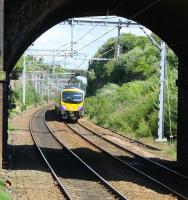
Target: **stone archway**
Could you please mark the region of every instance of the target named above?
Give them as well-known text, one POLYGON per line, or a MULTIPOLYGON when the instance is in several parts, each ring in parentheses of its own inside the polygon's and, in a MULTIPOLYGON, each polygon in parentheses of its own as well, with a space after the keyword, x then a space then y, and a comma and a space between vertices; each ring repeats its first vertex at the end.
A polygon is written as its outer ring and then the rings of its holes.
POLYGON ((94 16, 105 15, 107 14, 121 16, 139 22, 151 30, 164 40, 174 51, 178 55, 179 61, 179 76, 178 85, 179 89, 178 122, 178 161, 184 165, 188 164, 188 135, 186 131, 188 127, 188 103, 188 95, 186 91, 188 84, 188 69, 186 66, 188 63, 188 37, 187 39, 188 32, 187 28, 188 22, 187 20, 188 16, 188 1, 186 0, 179 1, 175 0, 103 0, 102 6, 100 0, 92 0, 90 1, 82 0, 17 0, 17 1, 5 0, 5 33, 4 48, 5 50, 4 55, 5 61, 4 66, 7 73, 10 73, 15 63, 27 47, 38 37, 44 32, 59 22, 72 17, 94 16))

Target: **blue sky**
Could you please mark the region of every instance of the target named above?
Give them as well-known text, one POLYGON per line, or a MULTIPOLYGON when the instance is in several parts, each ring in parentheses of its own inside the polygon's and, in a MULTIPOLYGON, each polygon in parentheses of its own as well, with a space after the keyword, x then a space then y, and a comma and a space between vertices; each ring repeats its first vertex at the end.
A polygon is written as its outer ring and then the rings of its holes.
MULTIPOLYGON (((83 54, 76 57, 67 57, 65 60, 65 57, 56 57, 54 61, 60 64, 66 68, 77 69, 87 69, 88 65, 88 60, 85 61, 80 59, 86 58, 85 57, 89 58, 93 57, 96 52, 100 46, 106 42, 109 38, 113 37, 117 37, 118 30, 116 27, 112 32, 106 33, 113 28, 112 26, 108 27, 109 26, 96 26, 96 27, 89 25, 74 25, 73 34, 73 42, 77 41, 81 37, 93 28, 93 29, 93 30, 77 43, 73 45, 73 50, 77 50, 83 48, 83 49, 77 53, 83 54), (104 34, 104 36, 97 40, 93 43, 85 48, 83 47, 90 43, 99 37, 104 34)), ((34 46, 29 48, 36 49, 49 50, 54 49, 52 50, 63 49, 70 49, 71 35, 71 29, 70 25, 58 24, 50 29, 39 37, 34 43, 34 46), (68 44, 63 47, 61 47, 65 44, 68 44)), ((139 28, 125 28, 121 28, 121 33, 132 33, 136 35, 145 35, 139 28)), ((52 58, 48 57, 43 57, 47 62, 52 63, 52 58)), ((112 16, 114 21, 118 21, 120 17, 116 17, 112 16)), ((150 31, 147 28, 146 30, 149 34, 150 31)), ((122 21, 127 19, 121 18, 122 21)), ((84 18, 87 19, 92 19, 90 18, 84 18)), ((105 18, 101 17, 103 19, 105 18)))

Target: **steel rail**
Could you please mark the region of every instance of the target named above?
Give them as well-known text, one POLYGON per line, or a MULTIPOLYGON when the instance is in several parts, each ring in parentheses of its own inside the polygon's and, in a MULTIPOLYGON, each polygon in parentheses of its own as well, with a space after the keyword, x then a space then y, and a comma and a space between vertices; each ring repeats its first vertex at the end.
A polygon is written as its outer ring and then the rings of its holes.
POLYGON ((48 106, 46 107, 36 111, 32 117, 29 124, 30 132, 35 145, 37 148, 45 163, 47 165, 51 172, 53 177, 54 177, 54 178, 58 183, 60 189, 65 196, 68 200, 73 200, 68 193, 65 188, 62 184, 58 177, 52 168, 50 164, 45 157, 45 156, 42 152, 33 134, 32 126, 32 122, 34 118, 34 117, 37 113, 43 111, 41 110, 45 110, 48 106))
MULTIPOLYGON (((147 148, 151 150, 161 151, 161 149, 148 145, 132 138, 130 138, 124 135, 122 135, 116 132, 115 131, 105 127, 101 125, 96 125, 102 128, 112 132, 117 135, 126 139, 134 142, 137 143, 142 146, 147 148)), ((87 130, 87 127, 81 123, 79 121, 78 124, 86 128, 87 130)))
POLYGON ((78 161, 84 166, 98 178, 109 190, 121 200, 128 200, 128 198, 126 197, 117 190, 111 185, 101 176, 86 163, 72 151, 64 144, 62 144, 60 140, 56 138, 52 131, 45 120, 45 123, 47 127, 51 133, 53 137, 57 140, 57 142, 61 145, 78 161))
POLYGON ((186 180, 188 180, 188 177, 180 173, 169 168, 154 161, 148 158, 141 156, 138 154, 134 152, 129 150, 122 146, 108 139, 92 130, 79 123, 79 125, 91 132, 93 134, 97 136, 106 141, 122 150, 127 152, 132 155, 133 155, 138 158, 151 163, 155 165, 157 165, 157 166, 169 171, 170 172, 176 175, 181 177, 182 178, 186 180))
MULTIPOLYGON (((173 194, 182 199, 187 200, 188 200, 188 197, 185 196, 174 190, 168 186, 159 181, 155 179, 149 175, 145 173, 133 166, 127 162, 126 162, 118 157, 113 155, 99 146, 95 144, 73 129, 70 125, 70 124, 65 123, 67 124, 66 125, 78 135, 86 141, 95 147, 99 149, 103 152, 117 160, 124 165, 125 165, 135 171, 139 174, 149 179, 155 183, 156 183, 165 189, 169 191, 173 194)), ((122 147, 120 146, 120 148, 124 148, 122 147)), ((90 132, 92 132, 91 130, 90 132)), ((102 140, 102 137, 101 138, 102 140)))

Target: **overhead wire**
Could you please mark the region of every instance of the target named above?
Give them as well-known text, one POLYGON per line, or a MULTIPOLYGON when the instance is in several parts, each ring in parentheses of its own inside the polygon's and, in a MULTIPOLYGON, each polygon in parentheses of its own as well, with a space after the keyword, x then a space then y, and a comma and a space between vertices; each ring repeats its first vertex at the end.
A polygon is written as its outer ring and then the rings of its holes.
POLYGON ((129 0, 123 0, 121 1, 116 5, 112 11, 108 11, 111 12, 113 15, 115 11, 123 4, 127 1, 129 0))
MULTIPOLYGON (((107 16, 106 16, 101 20, 93 27, 87 32, 79 38, 76 40, 77 41, 73 43, 77 43, 85 37, 91 32, 102 22, 107 19, 108 19, 109 15, 109 10, 107 10, 107 16)), ((119 8, 120 5, 121 7, 121 3, 122 4, 126 1, 128 0, 124 0, 119 3, 117 5, 111 12, 112 13, 119 8)), ((60 46, 62 47, 67 45, 69 43, 64 44, 66 45, 60 46)), ((70 46, 65 49, 65 50, 69 48, 70 46)), ((113 18, 115 17, 110 17, 113 18)))
POLYGON ((78 69, 87 61, 85 60, 79 65, 78 65, 76 69, 78 69))
POLYGON ((98 57, 100 57, 108 53, 114 49, 114 47, 111 48, 107 51, 99 55, 98 57))
POLYGON ((95 42, 106 35, 118 27, 115 27, 111 29, 100 36, 94 40, 90 42, 81 48, 76 51, 80 51, 87 47, 91 44, 95 42))
POLYGON ((71 43, 69 42, 66 43, 57 48, 57 50, 58 50, 63 47, 68 45, 69 44, 71 43))
MULTIPOLYGON (((100 36, 94 40, 90 42, 81 48, 76 51, 80 51, 87 47, 98 40, 112 31, 118 27, 115 27, 111 29, 100 36)), ((113 50, 113 48, 109 50, 108 51, 103 53, 104 54, 99 55, 99 57, 100 57, 105 54, 113 50)), ((85 59, 78 67, 78 68, 83 65, 86 61, 85 59)), ((84 37, 81 37, 78 39, 82 39, 84 37)), ((88 32, 87 33, 91 32, 91 30, 88 32)), ((87 34, 83 35, 86 36, 86 35, 87 34)), ((78 41, 77 39, 76 43, 78 41)), ((93 31, 93 28, 92 29, 93 31)))
MULTIPOLYGON (((102 22, 107 19, 108 19, 108 10, 107 12, 107 17, 106 15, 103 19, 102 17, 102 21, 101 19, 98 23, 95 23, 97 24, 93 27, 87 32, 79 38, 76 40, 77 41, 73 43, 77 43, 81 40, 91 32, 102 22)), ((69 48, 70 46, 65 49, 65 50, 69 48)))
MULTIPOLYGON (((103 21, 108 18, 109 12, 112 14, 123 4, 128 0, 123 0, 119 2, 112 11, 107 10, 107 17, 105 17, 101 20, 93 27, 87 32, 79 38, 73 43, 77 43, 84 38, 91 32, 103 21)), ((129 18, 130 21, 144 12, 152 7, 159 2, 161 1, 159 0, 157 0, 152 3, 148 5, 144 8, 129 18)), ((76 51, 80 51, 87 47, 91 44, 93 43, 102 37, 110 32, 116 28, 116 27, 114 28, 102 35, 96 39, 87 44, 81 48, 76 51)), ((68 45, 66 44, 61 47, 68 45)), ((70 46, 65 49, 65 50, 69 48, 70 46)))
POLYGON ((144 8, 138 12, 136 13, 131 17, 130 16, 130 20, 132 20, 136 17, 143 13, 147 10, 154 6, 156 4, 160 2, 162 0, 157 0, 152 3, 148 5, 144 8))
MULTIPOLYGON (((101 20, 92 28, 77 40, 76 43, 82 39, 87 35, 99 25, 99 23, 103 22, 104 20, 108 18, 109 14, 109 10, 107 10, 107 16, 105 17, 101 20)), ((112 29, 99 37, 86 45, 80 49, 78 51, 82 50, 99 39, 110 32, 116 28, 116 27, 112 29)), ((112 13, 123 3, 128 0, 124 0, 122 1, 113 9, 112 13)), ((109 52, 110 51, 112 51, 112 49, 110 50, 107 52, 106 52, 99 56, 99 57, 109 52)), ((84 63, 83 61, 82 65, 84 63)))
MULTIPOLYGON (((139 15, 152 7, 156 4, 160 2, 162 0, 157 0, 148 5, 144 8, 139 11, 129 18, 129 20, 132 20, 139 15)), ((115 11, 127 1, 129 0, 123 0, 119 2, 111 12, 109 9, 109 13, 114 14, 115 11)))
MULTIPOLYGON (((75 43, 77 43, 81 40, 91 32, 102 22, 107 19, 108 19, 109 11, 108 9, 107 12, 107 16, 106 16, 101 20, 93 27, 87 32, 79 38, 77 39, 75 43)), ((124 0, 122 1, 111 11, 112 13, 117 9, 118 9, 120 5, 126 1, 128 0, 124 0)), ((101 38, 97 38, 97 39, 91 42, 91 44, 97 40, 101 38)), ((70 46, 65 49, 65 50, 69 48, 70 46)), ((88 45, 85 45, 87 46, 89 46, 90 42, 88 45)), ((84 46, 83 48, 85 48, 85 46, 84 46)), ((80 50, 79 48, 78 52, 80 50)), ((111 32, 110 30, 109 32, 111 32)))
POLYGON ((78 39, 77 38, 76 43, 80 41, 81 40, 92 31, 103 21, 108 18, 108 16, 106 17, 101 20, 93 27, 87 32, 78 39))
MULTIPOLYGON (((110 49, 102 54, 101 54, 97 57, 100 57, 113 50, 114 47, 110 49)), ((78 69, 88 60, 85 59, 81 64, 77 66, 77 70, 78 69)))
MULTIPOLYGON (((121 6, 129 0, 123 0, 119 2, 118 3, 114 8, 114 9, 110 11, 108 8, 107 12, 107 16, 106 16, 102 19, 93 27, 87 32, 79 38, 77 39, 75 43, 79 42, 81 40, 93 30, 103 21, 106 19, 110 18, 109 17, 109 12, 110 14, 114 14, 114 12, 121 6)), ((161 1, 159 0, 157 0, 148 5, 144 8, 132 16, 131 15, 130 20, 134 19, 136 17, 152 7, 159 2, 161 1)), ((80 49, 86 48, 84 47, 88 46, 97 40, 101 38, 100 37, 90 43, 86 45, 82 48, 80 49)), ((68 45, 69 44, 71 43, 69 42, 67 43, 66 43, 62 45, 57 49, 59 49, 68 45)), ((114 17, 110 17, 111 18, 116 18, 114 17)), ((68 48, 67 46, 66 50, 68 48)))

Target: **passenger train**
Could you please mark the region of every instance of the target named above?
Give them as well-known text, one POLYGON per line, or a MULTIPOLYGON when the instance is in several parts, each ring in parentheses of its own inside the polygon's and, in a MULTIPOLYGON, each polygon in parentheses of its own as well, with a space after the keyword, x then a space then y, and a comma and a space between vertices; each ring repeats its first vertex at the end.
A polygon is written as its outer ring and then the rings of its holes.
POLYGON ((60 91, 60 95, 59 93, 57 98, 56 96, 56 102, 55 107, 56 113, 60 115, 62 119, 66 119, 77 122, 76 121, 80 118, 83 117, 84 111, 84 91, 79 88, 76 86, 69 86, 69 85, 64 88, 64 89, 60 91))

